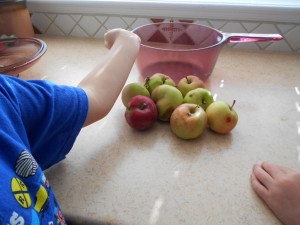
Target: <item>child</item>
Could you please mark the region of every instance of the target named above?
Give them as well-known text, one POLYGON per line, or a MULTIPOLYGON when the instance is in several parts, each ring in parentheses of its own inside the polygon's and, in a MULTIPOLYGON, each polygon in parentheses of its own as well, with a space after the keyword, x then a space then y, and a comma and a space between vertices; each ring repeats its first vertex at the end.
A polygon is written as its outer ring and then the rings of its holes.
POLYGON ((49 184, 42 171, 62 160, 72 147, 75 140, 82 127, 94 123, 107 115, 113 106, 127 79, 139 51, 140 40, 134 33, 121 29, 115 29, 105 33, 105 44, 110 50, 104 61, 96 66, 80 83, 78 87, 73 87, 62 85, 56 85, 50 82, 39 80, 26 81, 10 76, 0 75, 0 119, 1 123, 0 132, 0 224, 20 225, 25 224, 66 224, 65 220, 49 184))
POLYGON ((300 225, 300 173, 288 168, 282 166, 266 162, 261 163, 263 164, 255 164, 253 167, 253 171, 251 175, 251 183, 254 190, 258 195, 269 207, 274 213, 277 217, 280 220, 286 225, 300 225))

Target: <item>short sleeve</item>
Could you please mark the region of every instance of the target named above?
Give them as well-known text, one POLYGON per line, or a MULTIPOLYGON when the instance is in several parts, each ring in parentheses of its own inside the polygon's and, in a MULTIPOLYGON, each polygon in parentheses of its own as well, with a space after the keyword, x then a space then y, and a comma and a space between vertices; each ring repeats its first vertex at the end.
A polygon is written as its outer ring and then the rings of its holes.
POLYGON ((4 76, 0 80, 4 95, 8 100, 12 109, 11 119, 21 124, 14 128, 19 129, 20 137, 24 142, 28 144, 32 155, 43 170, 64 159, 72 147, 86 119, 88 108, 88 99, 86 94, 83 89, 64 85, 57 85, 49 81, 37 80, 30 80, 26 81, 14 77, 4 76), (19 116, 21 118, 15 118, 19 116))

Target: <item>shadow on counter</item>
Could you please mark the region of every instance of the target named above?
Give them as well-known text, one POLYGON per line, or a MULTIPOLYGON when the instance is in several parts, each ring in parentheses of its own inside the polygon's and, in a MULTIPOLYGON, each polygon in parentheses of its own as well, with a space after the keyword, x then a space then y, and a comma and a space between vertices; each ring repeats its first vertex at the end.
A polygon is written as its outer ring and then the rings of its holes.
POLYGON ((65 218, 68 225, 126 225, 115 221, 113 219, 110 221, 97 221, 87 218, 80 217, 75 215, 65 215, 65 218))

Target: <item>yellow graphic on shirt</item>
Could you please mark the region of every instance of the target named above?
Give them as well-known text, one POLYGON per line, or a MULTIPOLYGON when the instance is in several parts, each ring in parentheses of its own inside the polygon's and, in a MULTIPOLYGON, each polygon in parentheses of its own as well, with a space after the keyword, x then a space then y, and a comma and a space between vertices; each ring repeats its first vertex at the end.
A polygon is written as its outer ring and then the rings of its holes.
POLYGON ((20 205, 24 208, 29 208, 31 205, 31 200, 27 187, 21 180, 17 178, 13 178, 11 182, 11 188, 15 198, 20 205))
POLYGON ((48 200, 48 194, 46 189, 42 186, 41 185, 37 193, 36 194, 36 202, 35 207, 34 207, 37 212, 41 212, 42 209, 43 211, 43 208, 46 204, 48 200))

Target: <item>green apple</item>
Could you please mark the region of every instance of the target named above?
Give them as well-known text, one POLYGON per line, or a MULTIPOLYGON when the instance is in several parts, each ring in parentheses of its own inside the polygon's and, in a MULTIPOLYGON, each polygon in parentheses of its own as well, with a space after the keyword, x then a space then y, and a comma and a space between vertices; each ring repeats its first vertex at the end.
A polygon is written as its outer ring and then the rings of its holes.
POLYGON ((197 88, 205 88, 205 85, 203 81, 198 77, 194 75, 190 75, 183 78, 177 83, 177 87, 181 92, 184 97, 189 91, 190 91, 197 88))
POLYGON ((227 103, 223 101, 216 101, 209 105, 206 111, 208 119, 208 125, 210 129, 218 133, 222 134, 226 134, 233 130, 236 125, 238 121, 238 115, 234 109, 233 110, 234 103, 235 105, 235 101, 234 99, 232 106, 227 103))
POLYGON ((198 137, 205 131, 207 124, 207 116, 203 108, 196 104, 186 103, 179 105, 173 112, 170 119, 170 123, 171 131, 178 137, 184 139, 194 139, 198 137))
POLYGON ((158 119, 162 121, 169 121, 172 113, 175 109, 178 106, 183 103, 183 97, 181 93, 176 87, 165 84, 163 84, 154 89, 154 90, 151 95, 152 100, 155 102, 158 110, 158 119))
POLYGON ((172 78, 171 78, 167 75, 160 73, 156 73, 151 76, 146 78, 144 86, 146 87, 150 94, 152 93, 155 88, 161 85, 166 84, 171 86, 175 86, 176 85, 172 78))
POLYGON ((149 92, 142 84, 136 83, 130 83, 126 85, 125 86, 122 91, 121 95, 121 99, 123 103, 123 104, 126 108, 128 105, 128 104, 133 97, 139 95, 150 97, 150 93, 149 92))
POLYGON ((209 105, 214 101, 212 93, 208 90, 204 88, 197 88, 190 91, 185 95, 184 99, 184 103, 193 103, 199 105, 205 110, 206 110, 209 105))

